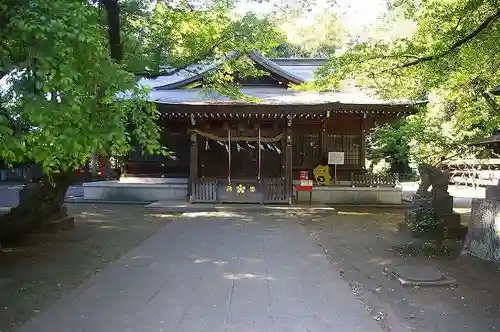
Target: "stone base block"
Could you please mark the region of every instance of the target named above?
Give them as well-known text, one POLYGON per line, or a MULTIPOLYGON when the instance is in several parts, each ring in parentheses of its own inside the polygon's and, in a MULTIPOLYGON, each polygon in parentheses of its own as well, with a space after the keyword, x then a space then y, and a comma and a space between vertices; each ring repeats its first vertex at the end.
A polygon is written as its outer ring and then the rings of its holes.
POLYGON ((500 264, 500 200, 495 200, 475 198, 472 201, 471 221, 464 246, 463 253, 465 253, 493 263, 500 264))
POLYGON ((441 216, 441 221, 444 227, 447 228, 452 229, 456 229, 461 227, 460 218, 460 214, 454 212, 452 213, 445 214, 441 216))
MULTIPOLYGON (((365 204, 369 205, 373 204, 400 205, 402 204, 402 189, 398 187, 359 187, 337 186, 320 186, 316 187, 313 187, 312 196, 312 202, 330 204, 365 204)), ((309 202, 309 192, 299 192, 298 199, 301 202, 309 202)))
POLYGON ((188 180, 183 178, 161 178, 157 179, 153 178, 137 179, 133 180, 127 177, 126 181, 102 181, 87 183, 83 183, 84 195, 84 199, 93 200, 118 201, 129 201, 152 202, 166 200, 185 200, 187 195, 188 180))

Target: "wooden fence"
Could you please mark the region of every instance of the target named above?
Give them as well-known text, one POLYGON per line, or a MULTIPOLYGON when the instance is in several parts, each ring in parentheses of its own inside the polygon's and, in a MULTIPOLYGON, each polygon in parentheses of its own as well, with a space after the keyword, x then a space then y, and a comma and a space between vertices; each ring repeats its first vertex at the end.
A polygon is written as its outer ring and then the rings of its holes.
POLYGON ((255 203, 278 204, 289 203, 290 192, 287 188, 286 181, 280 178, 272 178, 264 179, 260 182, 256 180, 233 179, 230 184, 227 180, 222 180, 214 178, 200 178, 193 180, 192 185, 191 202, 196 203, 216 203, 220 202, 229 203, 255 203))
POLYGON ((209 203, 213 202, 217 202, 217 192, 218 186, 217 179, 211 178, 201 178, 193 180, 192 193, 192 202, 209 203))
POLYGON ((289 199, 289 191, 286 186, 285 180, 280 178, 271 178, 263 181, 264 191, 264 198, 263 196, 264 203, 288 203, 289 199))
POLYGON ((356 187, 395 187, 399 182, 399 176, 397 173, 387 174, 370 174, 372 173, 361 174, 351 173, 351 186, 356 187))
POLYGON ((500 181, 500 159, 495 159, 460 160, 456 160, 448 162, 448 166, 450 175, 450 185, 454 185, 458 187, 464 187, 471 186, 476 187, 480 186, 495 185, 500 181))

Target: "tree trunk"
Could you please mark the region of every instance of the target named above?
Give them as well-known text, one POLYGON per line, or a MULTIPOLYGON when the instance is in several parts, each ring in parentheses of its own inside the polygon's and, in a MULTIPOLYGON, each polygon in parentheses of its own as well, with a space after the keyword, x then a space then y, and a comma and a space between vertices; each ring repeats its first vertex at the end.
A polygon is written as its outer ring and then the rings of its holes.
POLYGON ((112 59, 118 63, 122 62, 123 56, 123 50, 121 41, 120 30, 120 5, 118 0, 102 0, 102 4, 103 4, 106 10, 107 21, 108 31, 108 40, 110 47, 110 55, 112 59))
POLYGON ((19 194, 19 205, 5 215, 0 217, 0 240, 2 244, 11 243, 20 240, 30 232, 40 227, 45 223, 61 219, 67 216, 67 212, 64 203, 65 196, 68 189, 72 182, 75 174, 71 171, 67 171, 52 175, 52 182, 47 176, 43 176, 40 182, 27 183, 25 187, 19 194))

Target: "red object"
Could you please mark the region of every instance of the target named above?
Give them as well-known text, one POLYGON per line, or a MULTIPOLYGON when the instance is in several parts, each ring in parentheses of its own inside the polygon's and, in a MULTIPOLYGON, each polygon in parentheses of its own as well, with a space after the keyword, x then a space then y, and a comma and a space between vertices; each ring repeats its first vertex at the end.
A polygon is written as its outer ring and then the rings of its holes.
POLYGON ((302 182, 310 182, 308 181, 304 181, 305 180, 309 180, 309 172, 306 170, 301 170, 300 172, 300 176, 301 184, 295 186, 297 192, 298 191, 311 192, 312 190, 312 185, 304 185, 304 183, 302 182))
POLYGON ((312 190, 312 186, 305 186, 297 185, 295 186, 296 190, 297 191, 311 192, 312 190))

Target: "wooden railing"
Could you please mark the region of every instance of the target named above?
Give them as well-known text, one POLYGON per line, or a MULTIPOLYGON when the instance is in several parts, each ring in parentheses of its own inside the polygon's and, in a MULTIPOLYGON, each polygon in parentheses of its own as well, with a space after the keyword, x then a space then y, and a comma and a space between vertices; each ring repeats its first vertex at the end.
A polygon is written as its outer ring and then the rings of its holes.
POLYGON ((197 202, 201 203, 205 202, 209 203, 213 202, 217 202, 217 192, 218 186, 217 179, 213 178, 200 178, 194 180, 192 190, 193 194, 192 195, 192 202, 197 202))
POLYGON ((351 176, 351 186, 356 187, 395 187, 399 182, 399 177, 397 173, 389 174, 372 174, 368 173, 364 174, 360 174, 352 173, 351 176))
POLYGON ((219 180, 215 178, 199 178, 192 181, 191 201, 194 203, 216 203, 220 202, 241 203, 289 203, 290 192, 287 188, 286 180, 279 178, 273 178, 263 179, 260 183, 256 180, 233 179, 230 185, 227 180, 219 180))
POLYGON ((263 180, 264 198, 264 203, 288 203, 288 189, 287 191, 285 180, 280 178, 272 178, 263 180))

